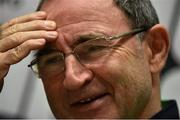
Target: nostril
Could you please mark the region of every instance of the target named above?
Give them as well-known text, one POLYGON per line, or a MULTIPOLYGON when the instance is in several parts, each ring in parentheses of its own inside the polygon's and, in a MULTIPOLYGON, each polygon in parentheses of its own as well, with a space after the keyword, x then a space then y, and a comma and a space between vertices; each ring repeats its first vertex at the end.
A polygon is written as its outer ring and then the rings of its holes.
POLYGON ((74 79, 72 83, 72 78, 70 81, 70 78, 66 77, 66 78, 63 83, 64 87, 68 90, 75 90, 81 87, 83 83, 82 82, 81 80, 75 79, 77 80, 74 79))
POLYGON ((93 74, 91 70, 87 69, 83 71, 85 72, 82 74, 82 79, 84 79, 86 83, 89 83, 93 78, 93 74))

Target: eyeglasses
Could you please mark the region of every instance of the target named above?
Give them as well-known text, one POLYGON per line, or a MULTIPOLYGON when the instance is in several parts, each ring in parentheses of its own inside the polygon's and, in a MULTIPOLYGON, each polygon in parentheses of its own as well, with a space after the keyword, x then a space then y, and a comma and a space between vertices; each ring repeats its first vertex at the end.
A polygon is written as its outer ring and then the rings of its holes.
MULTIPOLYGON (((82 43, 77 45, 70 54, 74 54, 79 61, 80 62, 83 64, 98 64, 103 62, 108 59, 108 52, 109 54, 111 50, 116 47, 119 46, 119 41, 123 38, 129 37, 148 30, 148 28, 140 28, 136 29, 133 29, 135 30, 125 33, 123 33, 116 35, 108 37, 106 36, 99 36, 97 37, 82 43)), ((55 50, 55 51, 47 55, 42 56, 35 59, 28 65, 33 71, 35 73, 39 75, 41 73, 46 74, 50 76, 55 74, 57 73, 61 73, 65 71, 65 56, 67 56, 67 54, 65 55, 61 52, 57 50, 55 50)))

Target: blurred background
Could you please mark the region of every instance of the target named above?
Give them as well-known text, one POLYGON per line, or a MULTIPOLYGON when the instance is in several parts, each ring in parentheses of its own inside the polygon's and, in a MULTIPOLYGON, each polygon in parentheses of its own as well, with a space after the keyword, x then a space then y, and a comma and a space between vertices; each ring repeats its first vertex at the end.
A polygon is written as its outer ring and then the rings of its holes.
MULTIPOLYGON (((36 78, 32 72, 27 66, 34 56, 31 54, 25 59, 21 62, 17 64, 12 66, 9 73, 5 79, 4 87, 0 95, 0 116, 11 118, 54 118, 50 109, 48 105, 42 84, 40 80, 36 78)), ((156 9, 160 19, 161 23, 170 31, 171 43, 171 50, 168 61, 167 65, 162 73, 161 88, 161 95, 163 100, 168 99, 176 99, 180 109, 180 93, 179 95, 180 87, 180 42, 179 37, 180 39, 180 0, 151 0, 156 9)), ((37 7, 40 0, 0 0, 0 24, 13 18, 19 16, 35 11, 37 7)))

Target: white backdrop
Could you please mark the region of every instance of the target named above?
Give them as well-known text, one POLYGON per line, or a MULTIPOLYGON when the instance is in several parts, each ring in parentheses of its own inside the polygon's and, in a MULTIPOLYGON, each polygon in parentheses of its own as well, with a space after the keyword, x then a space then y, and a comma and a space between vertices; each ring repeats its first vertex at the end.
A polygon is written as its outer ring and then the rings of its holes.
MULTIPOLYGON (((20 116, 26 118, 54 118, 47 103, 44 91, 42 86, 41 81, 36 79, 31 71, 26 67, 32 58, 32 56, 28 56, 27 58, 20 63, 12 66, 8 75, 5 79, 6 81, 2 92, 0 95, 0 113, 6 115, 14 117, 15 116, 20 116)), ((38 4, 39 0, 0 0, 0 24, 14 17, 26 14, 34 11, 38 4)), ((176 99, 180 107, 180 97, 179 93, 180 89, 180 67, 176 66, 178 67, 172 69, 165 74, 162 79, 161 89, 162 91, 162 99, 176 99)), ((155 7, 160 18, 161 23, 164 24, 170 31, 172 19, 180 19, 180 14, 176 18, 172 18, 172 17, 177 0, 152 0, 155 7)), ((180 47, 177 45, 180 45, 180 40, 177 39, 180 38, 180 20, 175 31, 173 38, 172 45, 172 53, 175 60, 180 66, 180 47)))

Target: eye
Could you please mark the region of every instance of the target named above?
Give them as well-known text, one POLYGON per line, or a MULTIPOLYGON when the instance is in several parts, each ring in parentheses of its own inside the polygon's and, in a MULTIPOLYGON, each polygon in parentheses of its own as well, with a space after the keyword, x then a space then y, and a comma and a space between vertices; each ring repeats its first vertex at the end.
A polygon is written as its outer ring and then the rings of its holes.
POLYGON ((55 56, 51 57, 45 60, 44 63, 46 65, 50 65, 59 63, 63 62, 64 58, 63 60, 63 57, 59 56, 55 56))
POLYGON ((86 51, 89 52, 97 52, 105 49, 107 47, 103 46, 90 46, 86 48, 86 51))

